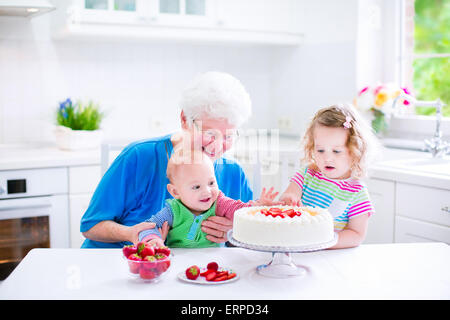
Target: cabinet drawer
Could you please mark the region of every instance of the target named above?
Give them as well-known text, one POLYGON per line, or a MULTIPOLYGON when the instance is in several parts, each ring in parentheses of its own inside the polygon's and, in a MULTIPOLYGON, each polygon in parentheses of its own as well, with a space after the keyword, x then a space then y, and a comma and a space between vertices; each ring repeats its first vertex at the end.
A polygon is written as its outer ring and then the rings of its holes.
POLYGON ((435 188, 430 188, 409 184, 397 183, 396 188, 396 214, 403 216, 434 223, 440 224, 446 226, 450 226, 450 190, 439 189, 435 188))
POLYGON ((80 225, 81 219, 87 209, 89 205, 92 194, 82 194, 78 195, 70 195, 69 199, 70 217, 70 248, 80 248, 85 239, 80 231, 80 225))
POLYGON ((94 192, 99 182, 101 177, 100 166, 96 165, 90 166, 69 167, 69 194, 84 193, 90 193, 94 192))
POLYGON ((370 217, 366 237, 364 242, 365 244, 374 243, 394 243, 394 233, 395 187, 395 183, 391 181, 387 181, 376 179, 368 179, 366 182, 371 200, 375 209, 375 214, 370 217))
POLYGON ((433 224, 404 217, 396 217, 395 222, 396 222, 395 231, 395 242, 444 242, 450 245, 450 227, 433 224))

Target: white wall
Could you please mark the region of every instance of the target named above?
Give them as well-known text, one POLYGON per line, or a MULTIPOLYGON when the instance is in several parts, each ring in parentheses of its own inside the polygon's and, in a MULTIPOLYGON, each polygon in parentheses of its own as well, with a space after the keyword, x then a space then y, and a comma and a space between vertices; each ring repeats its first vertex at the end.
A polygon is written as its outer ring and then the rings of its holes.
POLYGON ((103 127, 108 138, 143 136, 167 132, 178 128, 179 111, 177 104, 182 89, 196 74, 210 70, 219 70, 229 72, 241 80, 251 95, 256 113, 249 125, 267 126, 270 95, 270 49, 245 47, 168 44, 106 41, 93 42, 73 41, 52 41, 47 25, 48 14, 29 20, 18 18, 0 17, 0 142, 5 143, 32 141, 53 141, 53 133, 54 114, 59 102, 67 97, 99 101, 108 114, 103 127))
POLYGON ((357 89, 357 78, 356 49, 359 0, 336 1, 332 0, 309 1, 299 0, 296 9, 305 37, 304 43, 297 47, 279 47, 181 44, 171 43, 104 41, 64 41, 51 39, 49 13, 30 20, 0 16, 0 143, 8 143, 38 141, 53 141, 54 112, 59 102, 67 97, 97 100, 108 113, 103 125, 107 138, 140 137, 167 132, 178 128, 178 111, 177 102, 182 89, 195 74, 210 70, 219 70, 229 72, 241 80, 251 95, 254 109, 253 116, 247 127, 258 128, 276 128, 278 116, 291 116, 293 127, 285 133, 296 134, 302 132, 306 123, 318 107, 338 102, 351 101, 357 89))
POLYGON ((356 36, 358 1, 354 0, 337 1, 331 0, 323 0, 319 1, 303 1, 298 14, 303 23, 305 41, 301 46, 295 49, 276 49, 272 75, 273 97, 272 102, 273 122, 280 116, 292 116, 292 129, 280 131, 289 134, 301 134, 304 130, 306 125, 317 109, 332 104, 342 102, 351 102, 356 91, 356 36))

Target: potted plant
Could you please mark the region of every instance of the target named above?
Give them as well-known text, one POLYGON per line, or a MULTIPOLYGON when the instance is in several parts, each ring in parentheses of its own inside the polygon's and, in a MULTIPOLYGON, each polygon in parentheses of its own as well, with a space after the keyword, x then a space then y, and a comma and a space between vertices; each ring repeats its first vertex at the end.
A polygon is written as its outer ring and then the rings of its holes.
POLYGON ((102 132, 100 129, 100 125, 104 115, 100 110, 98 105, 91 101, 86 104, 84 104, 80 101, 73 103, 71 99, 69 98, 60 103, 56 114, 57 126, 55 131, 56 139, 56 143, 59 148, 66 150, 92 149, 100 146, 102 139, 102 132))

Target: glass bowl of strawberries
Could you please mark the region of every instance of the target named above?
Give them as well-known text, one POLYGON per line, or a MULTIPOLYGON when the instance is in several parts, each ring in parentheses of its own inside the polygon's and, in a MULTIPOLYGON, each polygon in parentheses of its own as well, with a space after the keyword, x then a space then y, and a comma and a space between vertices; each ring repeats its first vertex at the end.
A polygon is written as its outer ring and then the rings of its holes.
POLYGON ((127 245, 122 248, 123 257, 127 260, 130 276, 143 280, 147 282, 155 282, 159 280, 161 276, 169 269, 171 262, 171 252, 169 248, 165 246, 161 247, 157 247, 143 242, 141 242, 136 245, 127 245))

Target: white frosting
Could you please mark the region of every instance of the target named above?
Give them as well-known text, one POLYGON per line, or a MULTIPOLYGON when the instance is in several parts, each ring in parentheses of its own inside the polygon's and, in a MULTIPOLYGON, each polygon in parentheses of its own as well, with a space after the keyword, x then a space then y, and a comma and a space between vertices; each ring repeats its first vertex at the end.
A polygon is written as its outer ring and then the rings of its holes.
POLYGON ((233 222, 233 238, 238 241, 249 244, 267 246, 300 246, 324 243, 333 240, 334 236, 334 225, 332 216, 327 210, 318 208, 304 207, 276 206, 283 210, 292 209, 303 212, 300 216, 288 217, 289 216, 281 217, 266 216, 260 212, 263 209, 270 209, 270 207, 255 207, 241 208, 235 212, 233 222), (313 212, 312 216, 309 212, 313 212))

